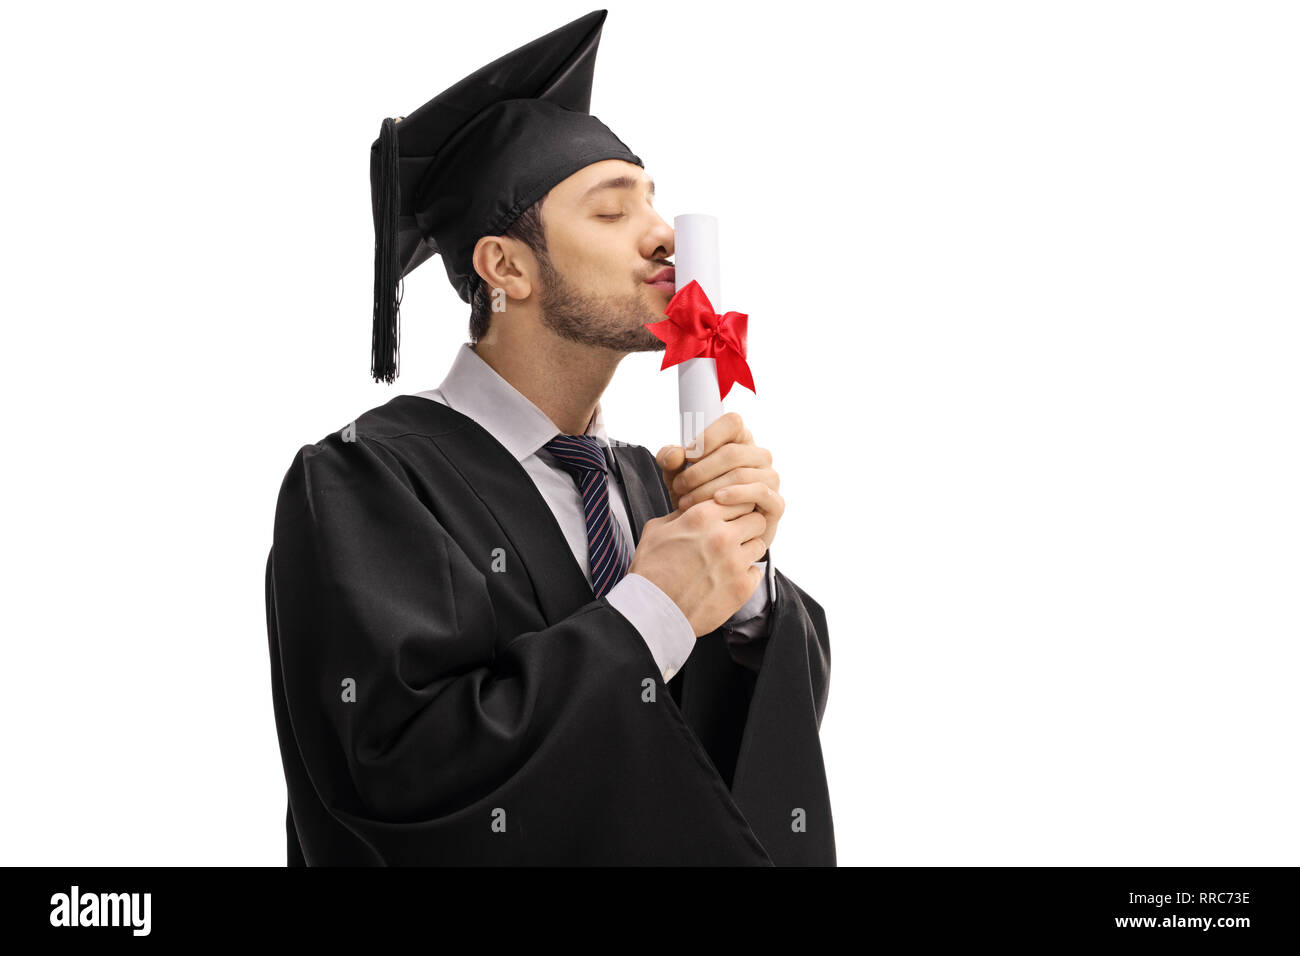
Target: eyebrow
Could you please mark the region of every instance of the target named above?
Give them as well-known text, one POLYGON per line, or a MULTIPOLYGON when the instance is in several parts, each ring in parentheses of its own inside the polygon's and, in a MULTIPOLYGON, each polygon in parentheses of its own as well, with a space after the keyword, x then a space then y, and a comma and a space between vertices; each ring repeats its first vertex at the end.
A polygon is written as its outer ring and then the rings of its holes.
MULTIPOLYGON (((600 182, 588 189, 579 200, 584 202, 597 192, 604 189, 632 189, 640 185, 640 180, 627 175, 620 175, 600 182)), ((655 184, 652 178, 649 182, 649 193, 653 197, 655 193, 655 184)))

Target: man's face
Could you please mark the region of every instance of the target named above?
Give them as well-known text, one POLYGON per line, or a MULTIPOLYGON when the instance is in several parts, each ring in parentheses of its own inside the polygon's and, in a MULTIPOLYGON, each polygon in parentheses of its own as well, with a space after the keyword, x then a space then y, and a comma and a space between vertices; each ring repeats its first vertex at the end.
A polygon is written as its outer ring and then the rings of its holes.
POLYGON ((640 166, 620 160, 605 160, 581 169, 551 189, 540 210, 549 253, 538 261, 541 272, 539 304, 544 324, 555 334, 572 341, 623 352, 664 350, 667 346, 643 326, 664 319, 665 308, 675 288, 671 278, 654 286, 645 280, 670 267, 675 233, 653 208, 653 182, 640 166))

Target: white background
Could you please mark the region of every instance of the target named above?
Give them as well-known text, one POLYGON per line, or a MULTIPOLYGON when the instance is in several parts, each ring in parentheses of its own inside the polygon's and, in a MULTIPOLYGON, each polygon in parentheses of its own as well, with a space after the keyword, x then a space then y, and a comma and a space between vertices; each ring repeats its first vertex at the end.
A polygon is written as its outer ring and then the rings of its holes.
MULTIPOLYGON (((1294 6, 1259 3, 677 3, 609 4, 591 109, 647 162, 662 213, 712 212, 722 220, 723 307, 748 312, 757 398, 737 386, 730 402, 774 455, 788 509, 773 548, 778 566, 826 608, 834 670, 822 732, 841 864, 1295 865, 1299 860, 1297 744, 1300 233, 1300 32, 1294 6)), ((373 246, 368 157, 383 116, 405 114, 480 65, 594 8, 582 3, 426 3, 21 5, 7 11, 0 60, 3 95, 4 685, 3 862, 30 864, 283 864, 285 794, 271 703, 262 580, 279 484, 296 451, 393 396, 436 387, 467 332, 467 312, 434 259, 404 283, 401 377, 390 387, 369 379, 373 246)), ((658 373, 661 353, 628 357, 604 400, 611 435, 656 449, 675 438, 675 372, 658 373)))

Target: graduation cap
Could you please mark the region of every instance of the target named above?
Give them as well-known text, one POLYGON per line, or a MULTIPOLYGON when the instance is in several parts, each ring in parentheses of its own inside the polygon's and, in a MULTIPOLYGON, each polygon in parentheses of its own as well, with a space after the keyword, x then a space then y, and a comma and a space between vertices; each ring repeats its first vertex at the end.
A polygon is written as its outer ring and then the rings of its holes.
POLYGON ((483 235, 498 235, 551 188, 575 172, 599 160, 620 159, 642 166, 641 160, 589 111, 595 58, 607 10, 600 9, 579 18, 508 53, 456 83, 407 116, 385 118, 371 152, 371 180, 375 233, 375 295, 372 337, 372 374, 376 381, 392 382, 398 374, 398 313, 401 279, 437 252, 441 256, 450 282, 467 304, 481 281, 471 263, 474 246, 483 235))

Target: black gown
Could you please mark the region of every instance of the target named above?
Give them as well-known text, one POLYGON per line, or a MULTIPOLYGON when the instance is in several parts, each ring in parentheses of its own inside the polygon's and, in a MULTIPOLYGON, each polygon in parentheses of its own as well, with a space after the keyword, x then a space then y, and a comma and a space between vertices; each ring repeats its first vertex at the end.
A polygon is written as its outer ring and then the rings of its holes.
MULTIPOLYGON (((835 865, 832 816, 819 736, 829 683, 829 641, 823 608, 777 569, 777 595, 756 675, 730 657, 720 629, 703 636, 667 685, 637 629, 603 598, 596 598, 546 501, 518 460, 473 419, 428 398, 403 394, 297 453, 281 486, 266 573, 266 601, 274 713, 288 792, 288 864, 301 865, 835 865)), ((646 447, 613 443, 613 458, 638 541, 643 522, 672 510, 659 467, 646 447)))

